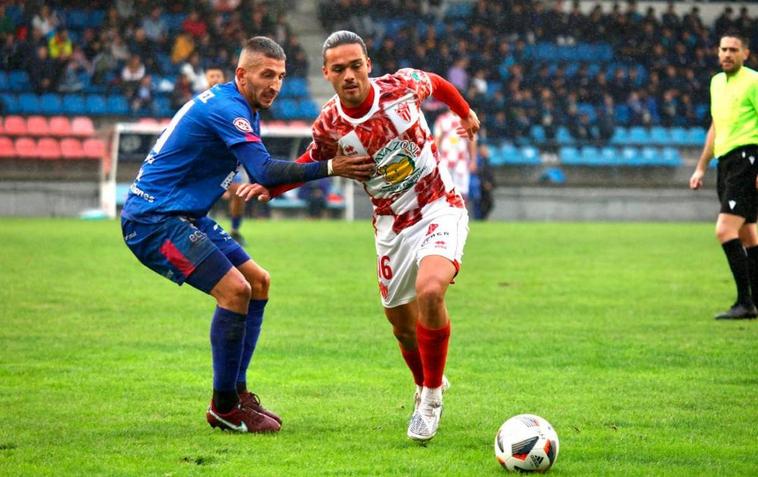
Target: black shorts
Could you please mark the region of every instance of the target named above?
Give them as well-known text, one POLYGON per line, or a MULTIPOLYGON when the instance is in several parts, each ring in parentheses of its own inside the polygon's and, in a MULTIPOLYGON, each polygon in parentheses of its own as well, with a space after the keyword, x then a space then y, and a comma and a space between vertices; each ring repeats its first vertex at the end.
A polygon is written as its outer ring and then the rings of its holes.
POLYGON ((745 218, 747 223, 755 223, 758 212, 758 191, 756 187, 756 177, 758 173, 758 145, 749 145, 736 148, 718 159, 717 189, 718 197, 721 204, 720 212, 722 213, 740 216, 745 218))

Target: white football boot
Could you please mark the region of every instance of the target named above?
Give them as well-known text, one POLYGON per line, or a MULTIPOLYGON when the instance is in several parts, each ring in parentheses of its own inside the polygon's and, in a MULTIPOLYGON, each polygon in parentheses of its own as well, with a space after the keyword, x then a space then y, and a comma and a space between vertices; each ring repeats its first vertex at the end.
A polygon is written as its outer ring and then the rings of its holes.
POLYGON ((436 435, 440 420, 443 407, 442 402, 442 395, 450 386, 449 381, 443 375, 443 384, 438 388, 428 388, 424 387, 419 391, 417 386, 417 392, 415 398, 414 412, 408 425, 407 435, 410 439, 423 442, 430 440, 436 435))

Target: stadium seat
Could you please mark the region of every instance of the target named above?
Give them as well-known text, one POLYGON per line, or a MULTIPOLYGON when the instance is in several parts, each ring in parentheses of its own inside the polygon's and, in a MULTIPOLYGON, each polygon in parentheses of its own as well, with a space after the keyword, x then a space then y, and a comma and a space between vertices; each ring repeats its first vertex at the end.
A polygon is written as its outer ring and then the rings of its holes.
POLYGON ((530 130, 530 135, 533 141, 538 144, 541 144, 545 142, 545 133, 544 128, 540 125, 533 125, 530 130))
POLYGON ((36 94, 30 93, 23 93, 18 96, 18 104, 19 112, 26 114, 38 114, 41 112, 41 108, 39 98, 36 94))
POLYGON ((611 140, 611 143, 615 145, 625 145, 629 143, 629 134, 627 128, 619 126, 615 127, 611 140))
POLYGON ((102 159, 105 155, 106 147, 105 149, 105 144, 102 140, 95 138, 91 138, 85 140, 83 144, 84 157, 92 159, 102 159))
POLYGON ((16 156, 23 158, 34 158, 38 157, 37 148, 37 143, 33 139, 26 137, 16 139, 14 146, 16 156))
POLYGON ((4 114, 17 114, 21 112, 19 106, 17 97, 13 94, 7 93, 0 93, 0 104, 4 109, 4 114))
POLYGON ((62 99, 61 95, 54 93, 46 93, 40 96, 40 112, 44 114, 50 115, 59 114, 62 110, 62 99))
POLYGON ((50 130, 48 122, 46 118, 42 116, 31 116, 27 118, 27 126, 28 134, 35 136, 46 136, 50 135, 50 130))
POLYGON ((0 91, 7 91, 10 89, 8 75, 5 71, 1 70, 0 71, 0 91))
POLYGON ((662 165, 663 161, 657 148, 646 146, 641 149, 640 156, 640 166, 653 166, 662 165))
POLYGON ((688 134, 686 129, 681 127, 674 127, 669 130, 670 134, 670 144, 679 145, 686 145, 688 142, 688 134))
POLYGON ((86 107, 86 111, 88 114, 101 116, 106 114, 106 101, 105 96, 97 94, 87 95, 85 102, 86 107))
POLYGON ((8 84, 11 91, 19 92, 30 91, 30 82, 29 77, 27 72, 23 70, 12 70, 8 75, 8 84))
POLYGON ((650 140, 650 136, 645 128, 640 126, 636 126, 629 129, 629 142, 635 144, 647 144, 650 140))
POLYGON ((125 96, 121 94, 116 94, 108 96, 106 103, 106 113, 109 115, 120 116, 124 116, 128 115, 130 111, 129 104, 125 96))
POLYGON ((49 138, 40 138, 37 145, 37 149, 38 157, 45 159, 61 159, 61 151, 59 141, 56 139, 47 137, 49 138))
POLYGON ((25 118, 15 115, 10 115, 5 117, 4 124, 3 123, 4 134, 15 136, 20 136, 28 134, 27 128, 27 124, 25 118))
POLYGON ((596 166, 600 165, 601 161, 601 157, 600 152, 598 148, 593 146, 584 146, 581 151, 581 164, 591 166, 596 166))
POLYGON ((556 140, 559 144, 563 145, 574 144, 574 139, 571 135, 566 127, 562 126, 557 128, 556 136, 556 140))
POLYGON ((659 126, 653 126, 650 131, 650 139, 653 144, 663 145, 671 143, 671 135, 668 128, 663 127, 659 126))
POLYGON ((92 121, 89 117, 83 116, 73 118, 71 125, 71 130, 73 135, 83 137, 89 137, 94 135, 95 131, 94 126, 92 121))
POLYGON ((662 164, 668 166, 673 167, 677 167, 681 166, 683 162, 680 151, 678 149, 671 147, 664 147, 662 151, 662 164))
POLYGON ((49 123, 50 134, 54 136, 68 136, 72 135, 72 130, 71 123, 68 117, 64 116, 51 116, 49 123))
POLYGON ((687 133, 687 144, 693 146, 701 146, 704 144, 707 134, 706 129, 699 127, 694 127, 689 129, 687 133))
POLYGON ((85 153, 81 142, 79 139, 71 138, 65 138, 60 142, 61 150, 61 154, 64 159, 76 159, 85 157, 85 153))
POLYGON ((562 164, 569 165, 578 165, 582 163, 578 150, 574 147, 565 146, 560 148, 559 153, 559 158, 562 164))
POLYGON ((621 149, 621 156, 620 165, 631 166, 639 166, 641 162, 638 149, 634 147, 628 146, 621 149))
POLYGON ((540 155, 538 149, 532 146, 524 146, 520 148, 521 164, 530 165, 537 165, 541 164, 541 160, 540 155))
POLYGON ((87 109, 85 99, 82 95, 78 94, 66 94, 63 98, 62 105, 62 109, 63 110, 59 111, 69 115, 81 115, 87 113, 87 109))
POLYGON ((0 158, 5 158, 14 157, 15 153, 12 139, 8 137, 4 136, 0 136, 0 158))
POLYGON ((603 147, 600 151, 600 156, 598 165, 607 166, 612 166, 617 164, 618 160, 618 150, 613 147, 603 147))

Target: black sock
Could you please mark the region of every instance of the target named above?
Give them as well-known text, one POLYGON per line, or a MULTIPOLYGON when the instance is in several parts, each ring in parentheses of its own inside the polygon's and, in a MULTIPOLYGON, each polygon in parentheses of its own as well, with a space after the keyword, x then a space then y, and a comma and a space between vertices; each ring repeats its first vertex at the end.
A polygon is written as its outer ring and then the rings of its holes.
POLYGON ((722 243, 722 247, 726 256, 737 287, 737 303, 745 305, 753 304, 750 298, 750 282, 747 256, 740 240, 738 238, 722 243))
POLYGON ((243 393, 247 391, 246 384, 246 382, 239 382, 239 380, 236 384, 236 390, 238 394, 239 394, 243 393))
POLYGON ((236 391, 220 391, 213 389, 213 400, 216 410, 224 414, 230 411, 238 404, 239 400, 238 395, 236 391))
POLYGON ((753 246, 746 249, 748 261, 749 277, 750 282, 751 294, 754 304, 758 296, 758 246, 753 246))

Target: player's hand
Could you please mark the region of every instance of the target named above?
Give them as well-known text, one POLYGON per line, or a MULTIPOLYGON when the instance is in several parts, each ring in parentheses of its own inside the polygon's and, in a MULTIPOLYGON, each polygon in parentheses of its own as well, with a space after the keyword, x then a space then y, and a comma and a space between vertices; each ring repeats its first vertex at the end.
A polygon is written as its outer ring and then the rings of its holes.
POLYGON ((250 184, 241 184, 238 189, 236 195, 242 198, 247 202, 256 197, 259 202, 268 202, 271 198, 270 191, 265 187, 256 183, 250 184))
POLYGON ((332 160, 332 171, 334 176, 339 176, 360 181, 367 181, 375 172, 375 161, 369 156, 365 155, 351 156, 337 155, 332 160))
MULTIPOLYGON (((696 169, 692 175, 689 182, 689 187, 693 190, 697 190, 702 187, 703 183, 704 171, 700 170, 701 169, 696 169)), ((757 185, 758 188, 758 182, 757 185)))
POLYGON ((480 123, 476 113, 471 109, 467 118, 461 118, 461 125, 456 131, 461 137, 466 138, 473 140, 476 134, 480 128, 480 123))

